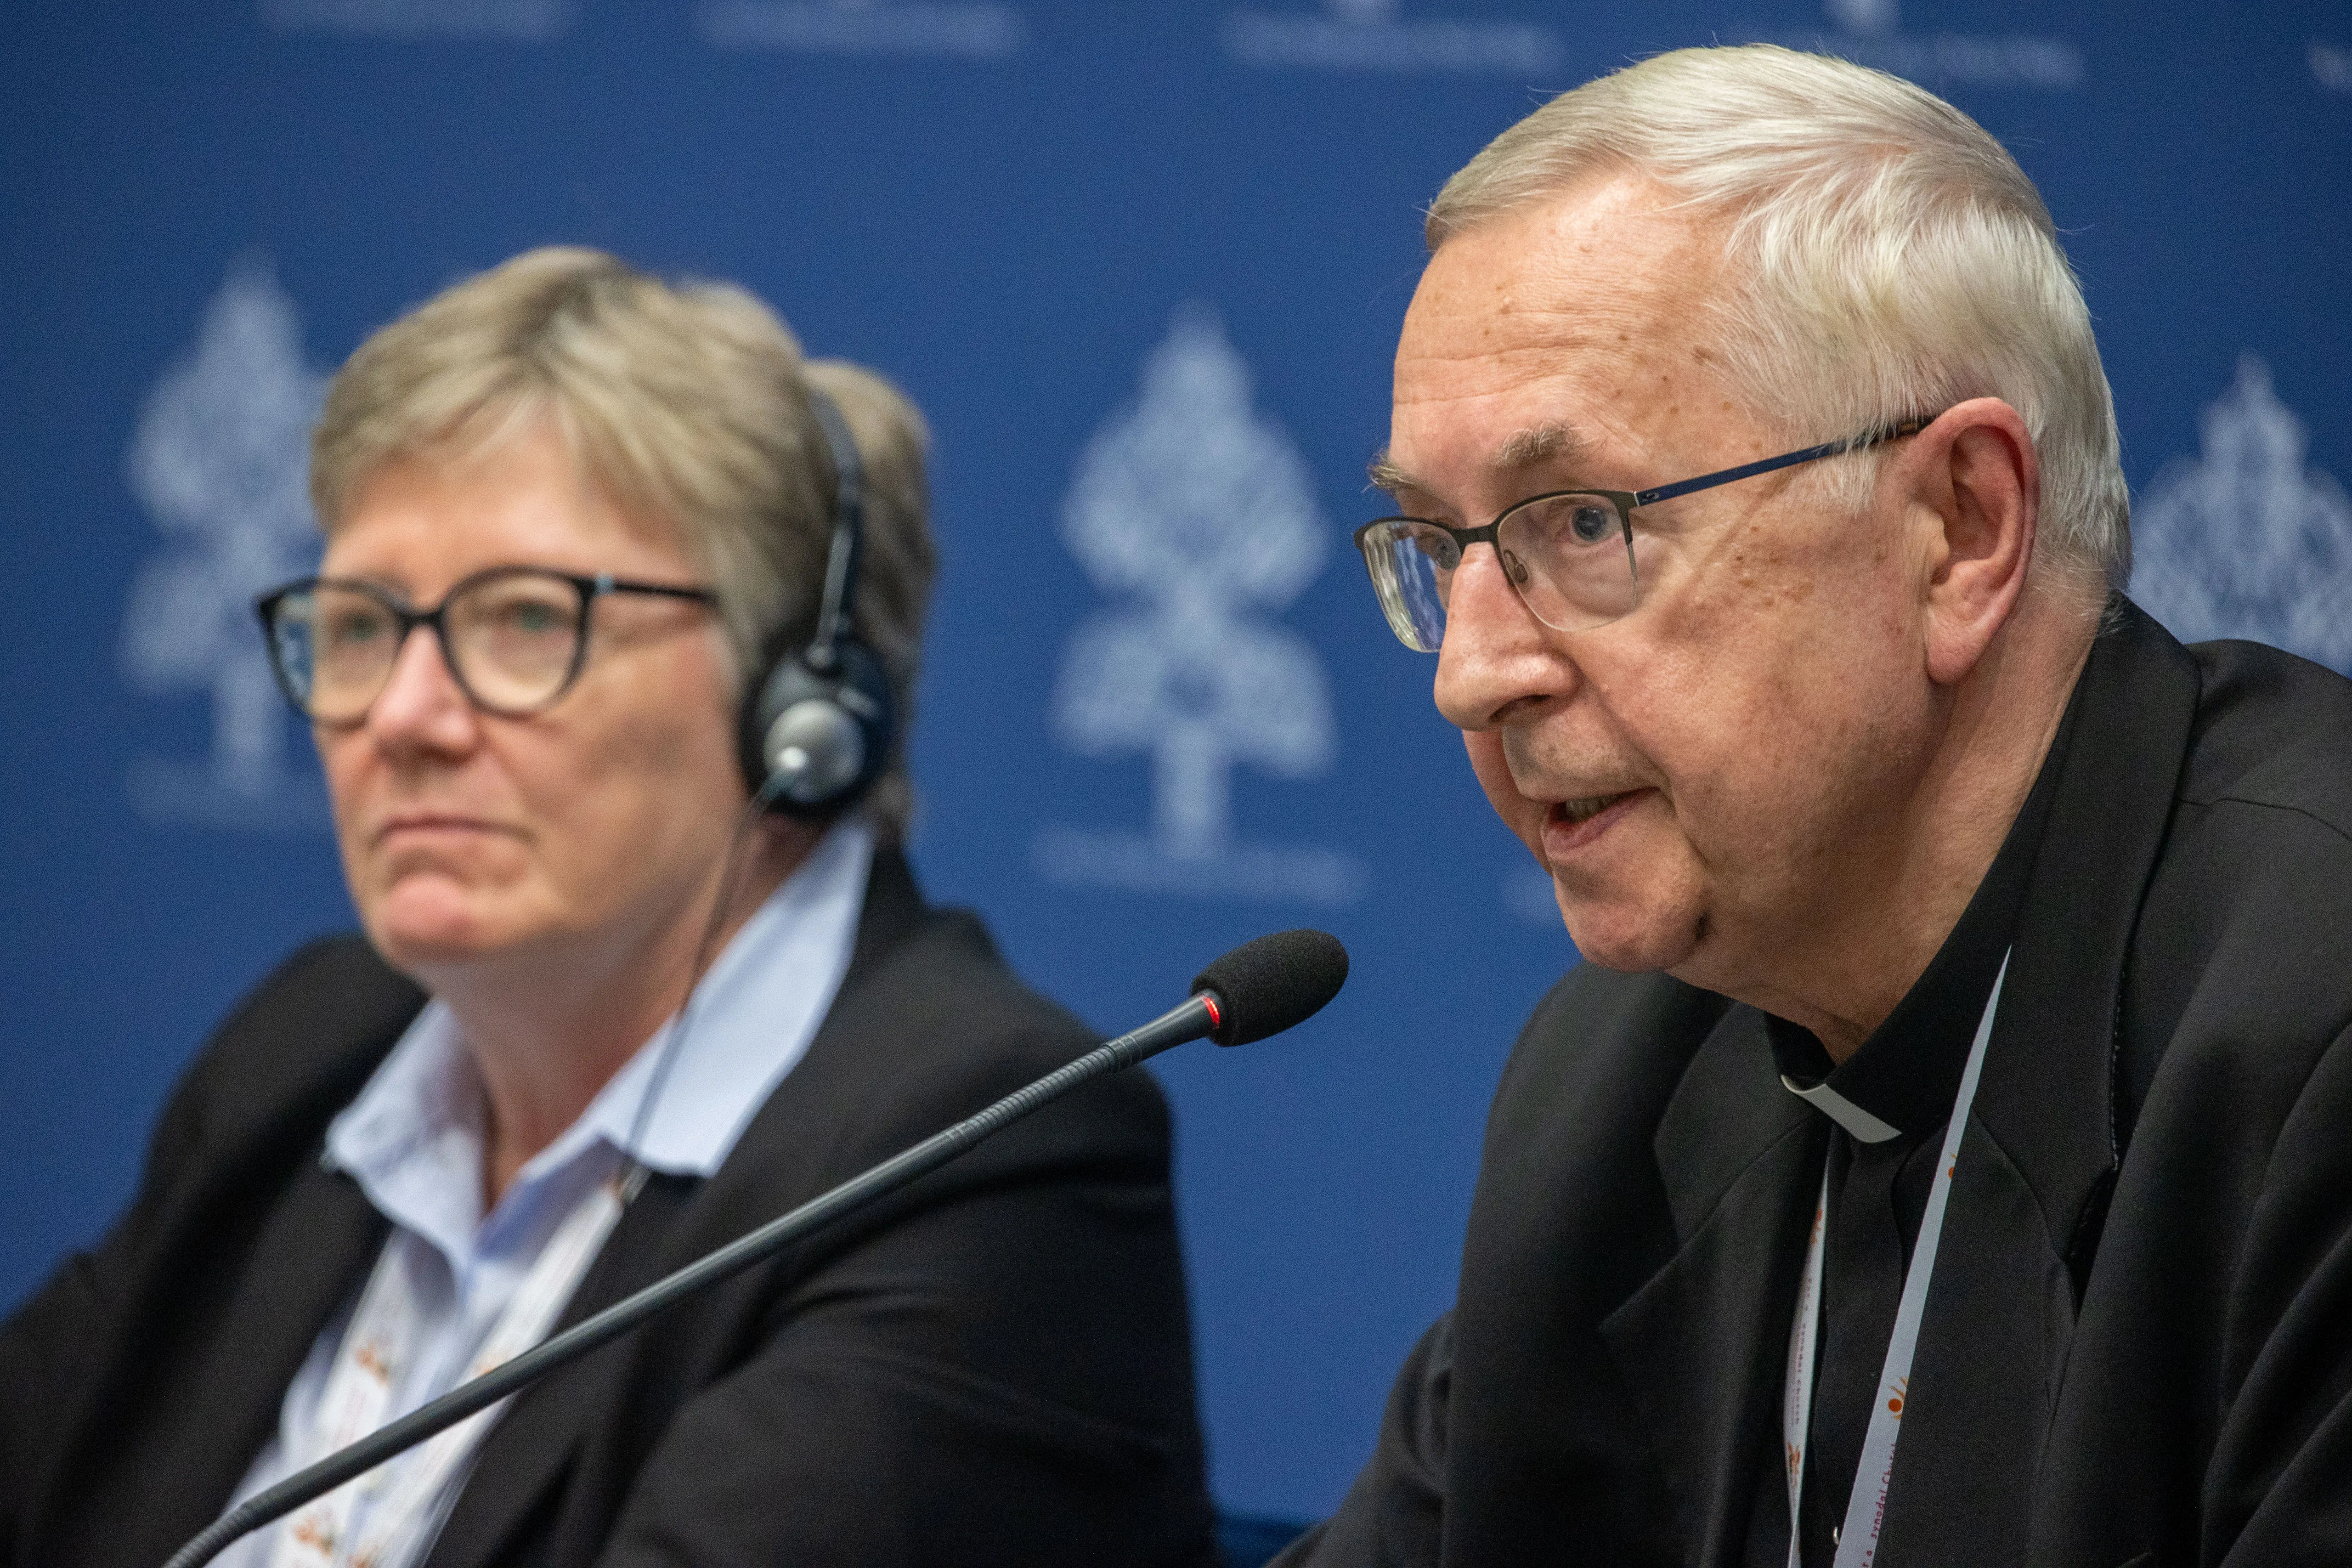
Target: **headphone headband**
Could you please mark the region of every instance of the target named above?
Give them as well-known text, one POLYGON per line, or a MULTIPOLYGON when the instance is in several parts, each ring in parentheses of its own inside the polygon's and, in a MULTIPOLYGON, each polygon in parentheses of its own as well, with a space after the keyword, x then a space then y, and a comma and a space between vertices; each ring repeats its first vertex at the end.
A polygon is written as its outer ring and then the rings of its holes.
POLYGON ((834 524, 819 613, 805 657, 812 668, 829 673, 839 662, 839 645, 849 630, 863 549, 863 462, 846 422, 835 400, 812 384, 804 386, 808 403, 829 448, 835 479, 833 515, 834 524))
POLYGON ((747 785, 776 810, 811 817, 828 817, 851 803, 878 778, 888 758, 893 739, 893 698, 888 680, 874 655, 856 635, 853 622, 863 546, 863 463, 846 422, 836 404, 820 389, 803 383, 808 405, 831 452, 835 472, 832 533, 817 619, 810 640, 803 650, 772 645, 768 666, 748 689, 740 725, 740 752, 747 785))

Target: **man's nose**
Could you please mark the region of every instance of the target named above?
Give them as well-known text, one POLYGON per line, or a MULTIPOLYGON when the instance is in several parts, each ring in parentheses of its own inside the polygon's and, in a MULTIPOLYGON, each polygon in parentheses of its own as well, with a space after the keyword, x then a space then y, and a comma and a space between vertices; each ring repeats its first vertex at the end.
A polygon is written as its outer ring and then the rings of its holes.
POLYGON ((1464 731, 1486 731, 1506 723, 1530 702, 1567 696, 1576 677, 1573 668, 1553 645, 1556 639, 1536 618, 1515 588, 1495 547, 1480 544, 1466 549, 1455 571, 1447 601, 1447 616, 1434 686, 1435 703, 1447 720, 1464 731))
POLYGON ((477 717, 472 705, 446 662, 445 648, 430 626, 420 625, 410 629, 395 657, 383 686, 370 707, 366 725, 385 744, 461 750, 474 736, 477 717))

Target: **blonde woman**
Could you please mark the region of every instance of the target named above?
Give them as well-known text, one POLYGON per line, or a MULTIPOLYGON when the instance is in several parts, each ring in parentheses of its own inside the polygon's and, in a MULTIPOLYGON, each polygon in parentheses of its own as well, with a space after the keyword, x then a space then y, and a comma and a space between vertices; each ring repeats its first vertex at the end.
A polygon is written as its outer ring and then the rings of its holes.
MULTIPOLYGON (((134 1205, 94 1252, 70 1260, 0 1334, 0 1555, 11 1563, 150 1565, 228 1506, 509 1354, 1084 1051, 1087 1032, 1011 975, 971 916, 926 907, 898 847, 910 801, 900 752, 841 810, 758 816, 722 879, 750 791, 737 714, 754 670, 812 637, 840 481, 817 418, 824 397, 853 434, 863 476, 865 558, 852 620, 908 712, 931 564, 917 412, 870 372, 803 359, 782 322, 740 289, 665 284, 593 251, 539 250, 458 285, 368 341, 334 380, 313 444, 313 494, 327 540, 320 574, 263 601, 281 681, 312 721, 362 936, 331 939, 298 953, 220 1029, 168 1106, 134 1205), (716 952, 675 1050, 666 1050, 700 950, 716 952)), ((746 1275, 229 1550, 232 1568, 598 1563, 1192 1563, 1211 1560, 1163 1105, 1150 1079, 1133 1074, 1076 1095, 869 1215, 746 1275)))

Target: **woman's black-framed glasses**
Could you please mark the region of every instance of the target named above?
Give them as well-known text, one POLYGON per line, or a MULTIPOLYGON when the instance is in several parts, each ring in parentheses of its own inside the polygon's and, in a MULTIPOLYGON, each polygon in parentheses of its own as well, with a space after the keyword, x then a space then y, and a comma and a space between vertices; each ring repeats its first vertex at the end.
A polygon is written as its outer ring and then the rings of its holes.
POLYGON ((586 663, 592 607, 598 598, 610 594, 648 595, 715 605, 716 595, 702 587, 654 584, 518 565, 490 568, 462 579, 430 610, 415 610, 384 588, 361 580, 310 577, 277 588, 256 602, 276 679, 290 704, 314 721, 335 725, 359 723, 384 688, 409 634, 421 626, 432 629, 454 680, 477 709, 515 718, 548 709, 569 689, 586 663))
POLYGON ((1633 510, 1761 474, 1864 448, 1916 434, 1936 416, 1914 416, 1871 432, 1644 490, 1574 489, 1549 492, 1520 500, 1482 528, 1461 529, 1431 520, 1400 516, 1378 519, 1354 532, 1391 631, 1411 649, 1435 654, 1442 645, 1452 577, 1468 546, 1486 542, 1496 550, 1508 579, 1537 620, 1554 629, 1574 631, 1599 627, 1632 611, 1642 589, 1633 510))

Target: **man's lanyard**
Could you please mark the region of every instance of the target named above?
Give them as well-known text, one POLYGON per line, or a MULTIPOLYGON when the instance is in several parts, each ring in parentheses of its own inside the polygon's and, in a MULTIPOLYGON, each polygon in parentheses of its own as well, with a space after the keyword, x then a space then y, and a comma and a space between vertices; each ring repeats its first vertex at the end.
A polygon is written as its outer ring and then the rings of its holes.
MULTIPOLYGON (((1835 1568, 1868 1568, 1875 1557, 1901 1420, 1906 1409, 1907 1385, 1964 1129, 1977 1089, 2010 955, 2004 953, 1967 1060, 1909 1265, 1834 1559, 1835 1568)), ((1801 1568, 1800 1512, 1813 1380, 1816 1373, 1829 1176, 1826 1164, 1800 1285, 1799 1306, 1790 1338, 1785 1378, 1783 1425, 1790 1528, 1788 1568, 1801 1568)))
MULTIPOLYGON (((404 1568, 426 1549, 457 1490, 450 1483, 467 1463, 507 1403, 502 1401, 441 1432, 424 1445, 317 1500, 279 1526, 268 1568, 404 1568)), ((321 1396, 309 1453, 293 1457, 308 1464, 377 1429, 394 1415, 392 1398, 417 1349, 421 1311, 401 1247, 384 1247, 336 1353, 321 1396)), ((539 1342, 551 1327, 619 1218, 633 1190, 617 1178, 593 1183, 542 1248, 463 1376, 477 1377, 539 1342)))

